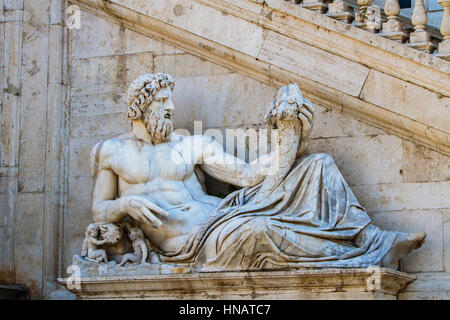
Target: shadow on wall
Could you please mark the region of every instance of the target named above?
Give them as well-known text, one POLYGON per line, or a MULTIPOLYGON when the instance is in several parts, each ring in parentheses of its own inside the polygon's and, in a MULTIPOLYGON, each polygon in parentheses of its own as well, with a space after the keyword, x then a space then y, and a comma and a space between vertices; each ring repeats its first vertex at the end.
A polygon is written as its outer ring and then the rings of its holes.
POLYGON ((29 300, 30 298, 29 293, 26 287, 21 285, 9 286, 4 285, 0 285, 0 300, 29 300))

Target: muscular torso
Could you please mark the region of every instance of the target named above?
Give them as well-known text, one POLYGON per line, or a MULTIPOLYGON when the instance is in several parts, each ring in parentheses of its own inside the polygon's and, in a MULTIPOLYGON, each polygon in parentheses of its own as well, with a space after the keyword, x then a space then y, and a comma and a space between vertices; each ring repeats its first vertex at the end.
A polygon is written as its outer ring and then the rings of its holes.
POLYGON ((157 228, 153 227, 151 223, 145 224, 138 223, 152 243, 165 252, 173 252, 179 250, 186 242, 186 238, 197 231, 208 219, 211 213, 217 206, 221 199, 207 195, 203 190, 194 171, 195 165, 202 156, 201 151, 192 148, 189 138, 180 143, 182 138, 178 136, 168 142, 155 145, 129 138, 119 138, 111 140, 115 145, 116 152, 108 158, 110 169, 118 176, 118 196, 135 195, 146 197, 157 205, 169 212, 169 217, 163 219, 163 225, 157 228))

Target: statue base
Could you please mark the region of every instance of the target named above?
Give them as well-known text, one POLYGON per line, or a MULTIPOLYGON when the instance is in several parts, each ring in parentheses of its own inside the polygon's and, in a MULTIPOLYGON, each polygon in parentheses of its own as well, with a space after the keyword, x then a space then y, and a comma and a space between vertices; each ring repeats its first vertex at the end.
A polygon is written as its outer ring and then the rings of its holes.
POLYGON ((417 278, 408 274, 385 268, 372 267, 368 268, 333 269, 301 269, 285 271, 229 272, 208 272, 192 273, 186 269, 168 265, 143 265, 124 267, 119 267, 112 262, 108 264, 98 264, 84 260, 78 256, 74 256, 74 265, 80 267, 80 276, 77 283, 77 278, 57 279, 60 283, 66 285, 70 291, 77 295, 79 299, 303 299, 396 299, 399 291, 417 278))

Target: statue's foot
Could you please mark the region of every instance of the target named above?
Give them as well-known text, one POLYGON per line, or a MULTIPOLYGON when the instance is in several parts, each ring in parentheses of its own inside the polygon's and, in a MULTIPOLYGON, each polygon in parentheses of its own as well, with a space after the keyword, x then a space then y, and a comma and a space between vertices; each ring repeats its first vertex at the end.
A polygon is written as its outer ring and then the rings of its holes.
POLYGON ((398 269, 399 260, 409 254, 412 250, 420 248, 424 242, 426 237, 426 232, 408 233, 400 233, 397 237, 391 248, 382 260, 381 262, 382 266, 396 270, 398 269))

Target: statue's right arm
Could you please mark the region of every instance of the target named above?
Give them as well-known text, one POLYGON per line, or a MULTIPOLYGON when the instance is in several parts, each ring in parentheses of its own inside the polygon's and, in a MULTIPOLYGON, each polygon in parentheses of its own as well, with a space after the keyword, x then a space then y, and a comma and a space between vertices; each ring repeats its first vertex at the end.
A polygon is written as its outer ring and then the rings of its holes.
POLYGON ((94 179, 93 197, 92 210, 94 222, 119 222, 125 217, 126 213, 121 210, 121 204, 119 199, 116 199, 117 193, 117 175, 112 170, 108 164, 108 153, 105 147, 105 141, 101 141, 94 146, 91 153, 90 165, 91 173, 94 179))

